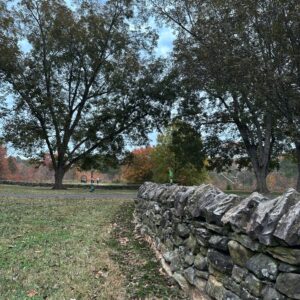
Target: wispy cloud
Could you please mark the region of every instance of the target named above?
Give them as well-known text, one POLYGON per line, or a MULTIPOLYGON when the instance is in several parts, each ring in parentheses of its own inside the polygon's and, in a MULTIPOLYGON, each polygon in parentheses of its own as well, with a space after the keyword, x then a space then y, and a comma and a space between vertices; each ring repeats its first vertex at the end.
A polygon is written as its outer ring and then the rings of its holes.
POLYGON ((172 29, 164 27, 159 30, 159 36, 158 45, 156 51, 157 55, 159 56, 163 56, 165 57, 169 55, 173 48, 173 42, 175 38, 175 36, 173 33, 172 29))

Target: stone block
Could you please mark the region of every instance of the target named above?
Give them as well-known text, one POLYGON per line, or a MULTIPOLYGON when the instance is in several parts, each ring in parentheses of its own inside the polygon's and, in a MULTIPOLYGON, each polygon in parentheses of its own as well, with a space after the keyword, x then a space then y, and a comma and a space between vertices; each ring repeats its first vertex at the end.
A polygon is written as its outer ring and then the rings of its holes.
POLYGON ((300 194, 296 192, 293 193, 297 195, 297 198, 298 201, 294 206, 290 207, 289 211, 285 214, 283 216, 280 220, 278 224, 274 233, 274 236, 283 241, 288 245, 291 246, 300 246, 300 194))
POLYGON ((178 235, 182 238, 186 238, 188 237, 190 233, 190 229, 189 228, 186 224, 182 223, 179 223, 177 226, 176 231, 178 235))
POLYGON ((273 234, 277 226, 279 221, 300 199, 299 195, 294 189, 290 189, 281 196, 271 200, 261 202, 257 207, 248 225, 247 232, 250 236, 258 239, 262 244, 269 245, 275 245, 276 242, 273 237, 273 234))
POLYGON ((199 247, 196 239, 193 234, 188 237, 189 238, 185 240, 184 244, 186 245, 187 249, 188 249, 193 253, 197 253, 199 251, 199 247))
POLYGON ((208 270, 207 258, 200 253, 198 254, 197 254, 195 258, 194 263, 195 268, 199 269, 197 270, 203 270, 201 271, 208 270))
POLYGON ((288 273, 282 273, 278 275, 275 286, 278 291, 287 296, 293 299, 300 299, 300 274, 288 273))
POLYGON ((233 263, 231 257, 229 256, 212 249, 209 249, 207 255, 207 257, 208 263, 212 265, 212 267, 221 272, 225 274, 231 274, 233 266, 233 263))
POLYGON ((213 235, 209 238, 208 244, 209 242, 209 246, 218 250, 225 251, 223 252, 228 252, 228 246, 229 238, 225 236, 213 235))
POLYGON ((196 239, 200 246, 202 246, 207 247, 209 243, 208 242, 211 236, 211 233, 205 228, 195 228, 194 230, 194 234, 196 239))
POLYGON ((229 252, 231 257, 234 264, 244 267, 245 266, 247 261, 254 255, 254 252, 253 252, 237 242, 233 240, 231 240, 228 244, 229 252))
POLYGON ((240 202, 240 203, 229 210, 226 213, 222 218, 223 225, 224 224, 230 224, 232 228, 235 232, 239 232, 246 233, 252 216, 258 205, 264 201, 270 200, 269 199, 260 194, 259 194, 255 192, 245 199, 240 202))
POLYGON ((219 300, 238 300, 242 299, 232 292, 226 289, 222 283, 217 280, 214 276, 209 276, 208 283, 207 281, 206 287, 206 291, 208 295, 214 299, 219 300))
POLYGON ((268 256, 260 253, 253 256, 248 260, 246 264, 246 268, 252 272, 260 279, 267 279, 273 281, 275 281, 278 273, 278 264, 275 260, 268 256))
POLYGON ((266 285, 262 292, 262 294, 263 300, 285 300, 286 298, 286 297, 277 291, 274 286, 270 285, 266 285))
POLYGON ((291 273, 300 273, 300 266, 291 265, 286 263, 280 263, 278 269, 280 272, 291 273))
POLYGON ((275 258, 292 265, 299 265, 300 267, 300 249, 296 249, 284 247, 268 247, 266 250, 266 252, 270 254, 275 258))
POLYGON ((222 192, 221 193, 217 193, 214 197, 212 201, 210 201, 207 205, 202 208, 202 210, 206 219, 207 223, 211 223, 219 225, 222 225, 221 219, 226 212, 237 205, 237 204, 241 202, 242 198, 236 195, 228 195, 222 192))
POLYGON ((183 274, 187 281, 192 285, 194 285, 195 273, 195 271, 193 267, 190 267, 188 268, 183 271, 183 274))
POLYGON ((232 279, 233 279, 238 283, 239 283, 243 282, 248 274, 249 273, 247 269, 239 267, 240 266, 234 265, 232 272, 232 279))
POLYGON ((264 287, 264 283, 257 278, 257 277, 252 274, 248 274, 245 279, 245 281, 240 285, 256 297, 260 298, 264 287))
POLYGON ((189 253, 188 253, 184 256, 184 260, 185 266, 190 266, 194 264, 195 257, 194 256, 191 252, 189 253))
POLYGON ((244 246, 245 247, 253 251, 260 252, 263 250, 263 245, 262 245, 257 242, 253 240, 248 236, 244 234, 230 233, 229 236, 229 238, 238 242, 244 246))

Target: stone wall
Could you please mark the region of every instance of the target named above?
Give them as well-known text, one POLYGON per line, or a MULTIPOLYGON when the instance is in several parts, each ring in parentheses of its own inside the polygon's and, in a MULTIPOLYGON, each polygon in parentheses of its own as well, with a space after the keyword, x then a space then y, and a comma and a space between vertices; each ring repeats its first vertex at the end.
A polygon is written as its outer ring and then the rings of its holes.
POLYGON ((161 257, 161 263, 170 275, 184 288, 189 291, 193 299, 263 299, 268 300, 283 299, 300 299, 300 194, 291 189, 281 196, 271 199, 259 194, 255 193, 244 199, 235 195, 228 195, 211 185, 205 185, 189 187, 173 185, 160 185, 148 182, 140 187, 136 201, 136 209, 135 214, 137 225, 137 230, 149 240, 161 257))

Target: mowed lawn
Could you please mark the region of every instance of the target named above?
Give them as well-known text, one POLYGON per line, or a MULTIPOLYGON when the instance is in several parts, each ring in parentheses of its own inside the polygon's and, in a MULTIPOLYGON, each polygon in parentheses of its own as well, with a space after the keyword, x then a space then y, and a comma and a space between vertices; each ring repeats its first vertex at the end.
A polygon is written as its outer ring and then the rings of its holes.
POLYGON ((152 252, 142 239, 135 235, 132 220, 135 192, 129 191, 108 191, 98 190, 93 193, 83 189, 72 189, 64 191, 54 191, 44 188, 32 188, 0 185, 0 299, 151 299, 183 299, 184 295, 173 282, 164 276, 152 252))

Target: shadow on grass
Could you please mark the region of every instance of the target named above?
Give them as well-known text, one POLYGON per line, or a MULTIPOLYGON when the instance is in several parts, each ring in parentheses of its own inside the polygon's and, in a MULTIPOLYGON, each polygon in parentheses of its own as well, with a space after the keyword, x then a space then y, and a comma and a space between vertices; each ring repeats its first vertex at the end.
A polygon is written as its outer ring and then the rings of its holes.
POLYGON ((108 242, 110 248, 113 250, 111 256, 114 261, 117 262, 122 272, 126 277, 126 287, 127 299, 188 299, 173 279, 168 277, 162 272, 160 264, 155 257, 153 252, 145 241, 139 237, 135 235, 134 229, 134 225, 132 221, 133 217, 134 203, 126 204, 121 206, 114 219, 114 229, 111 238, 108 242))

